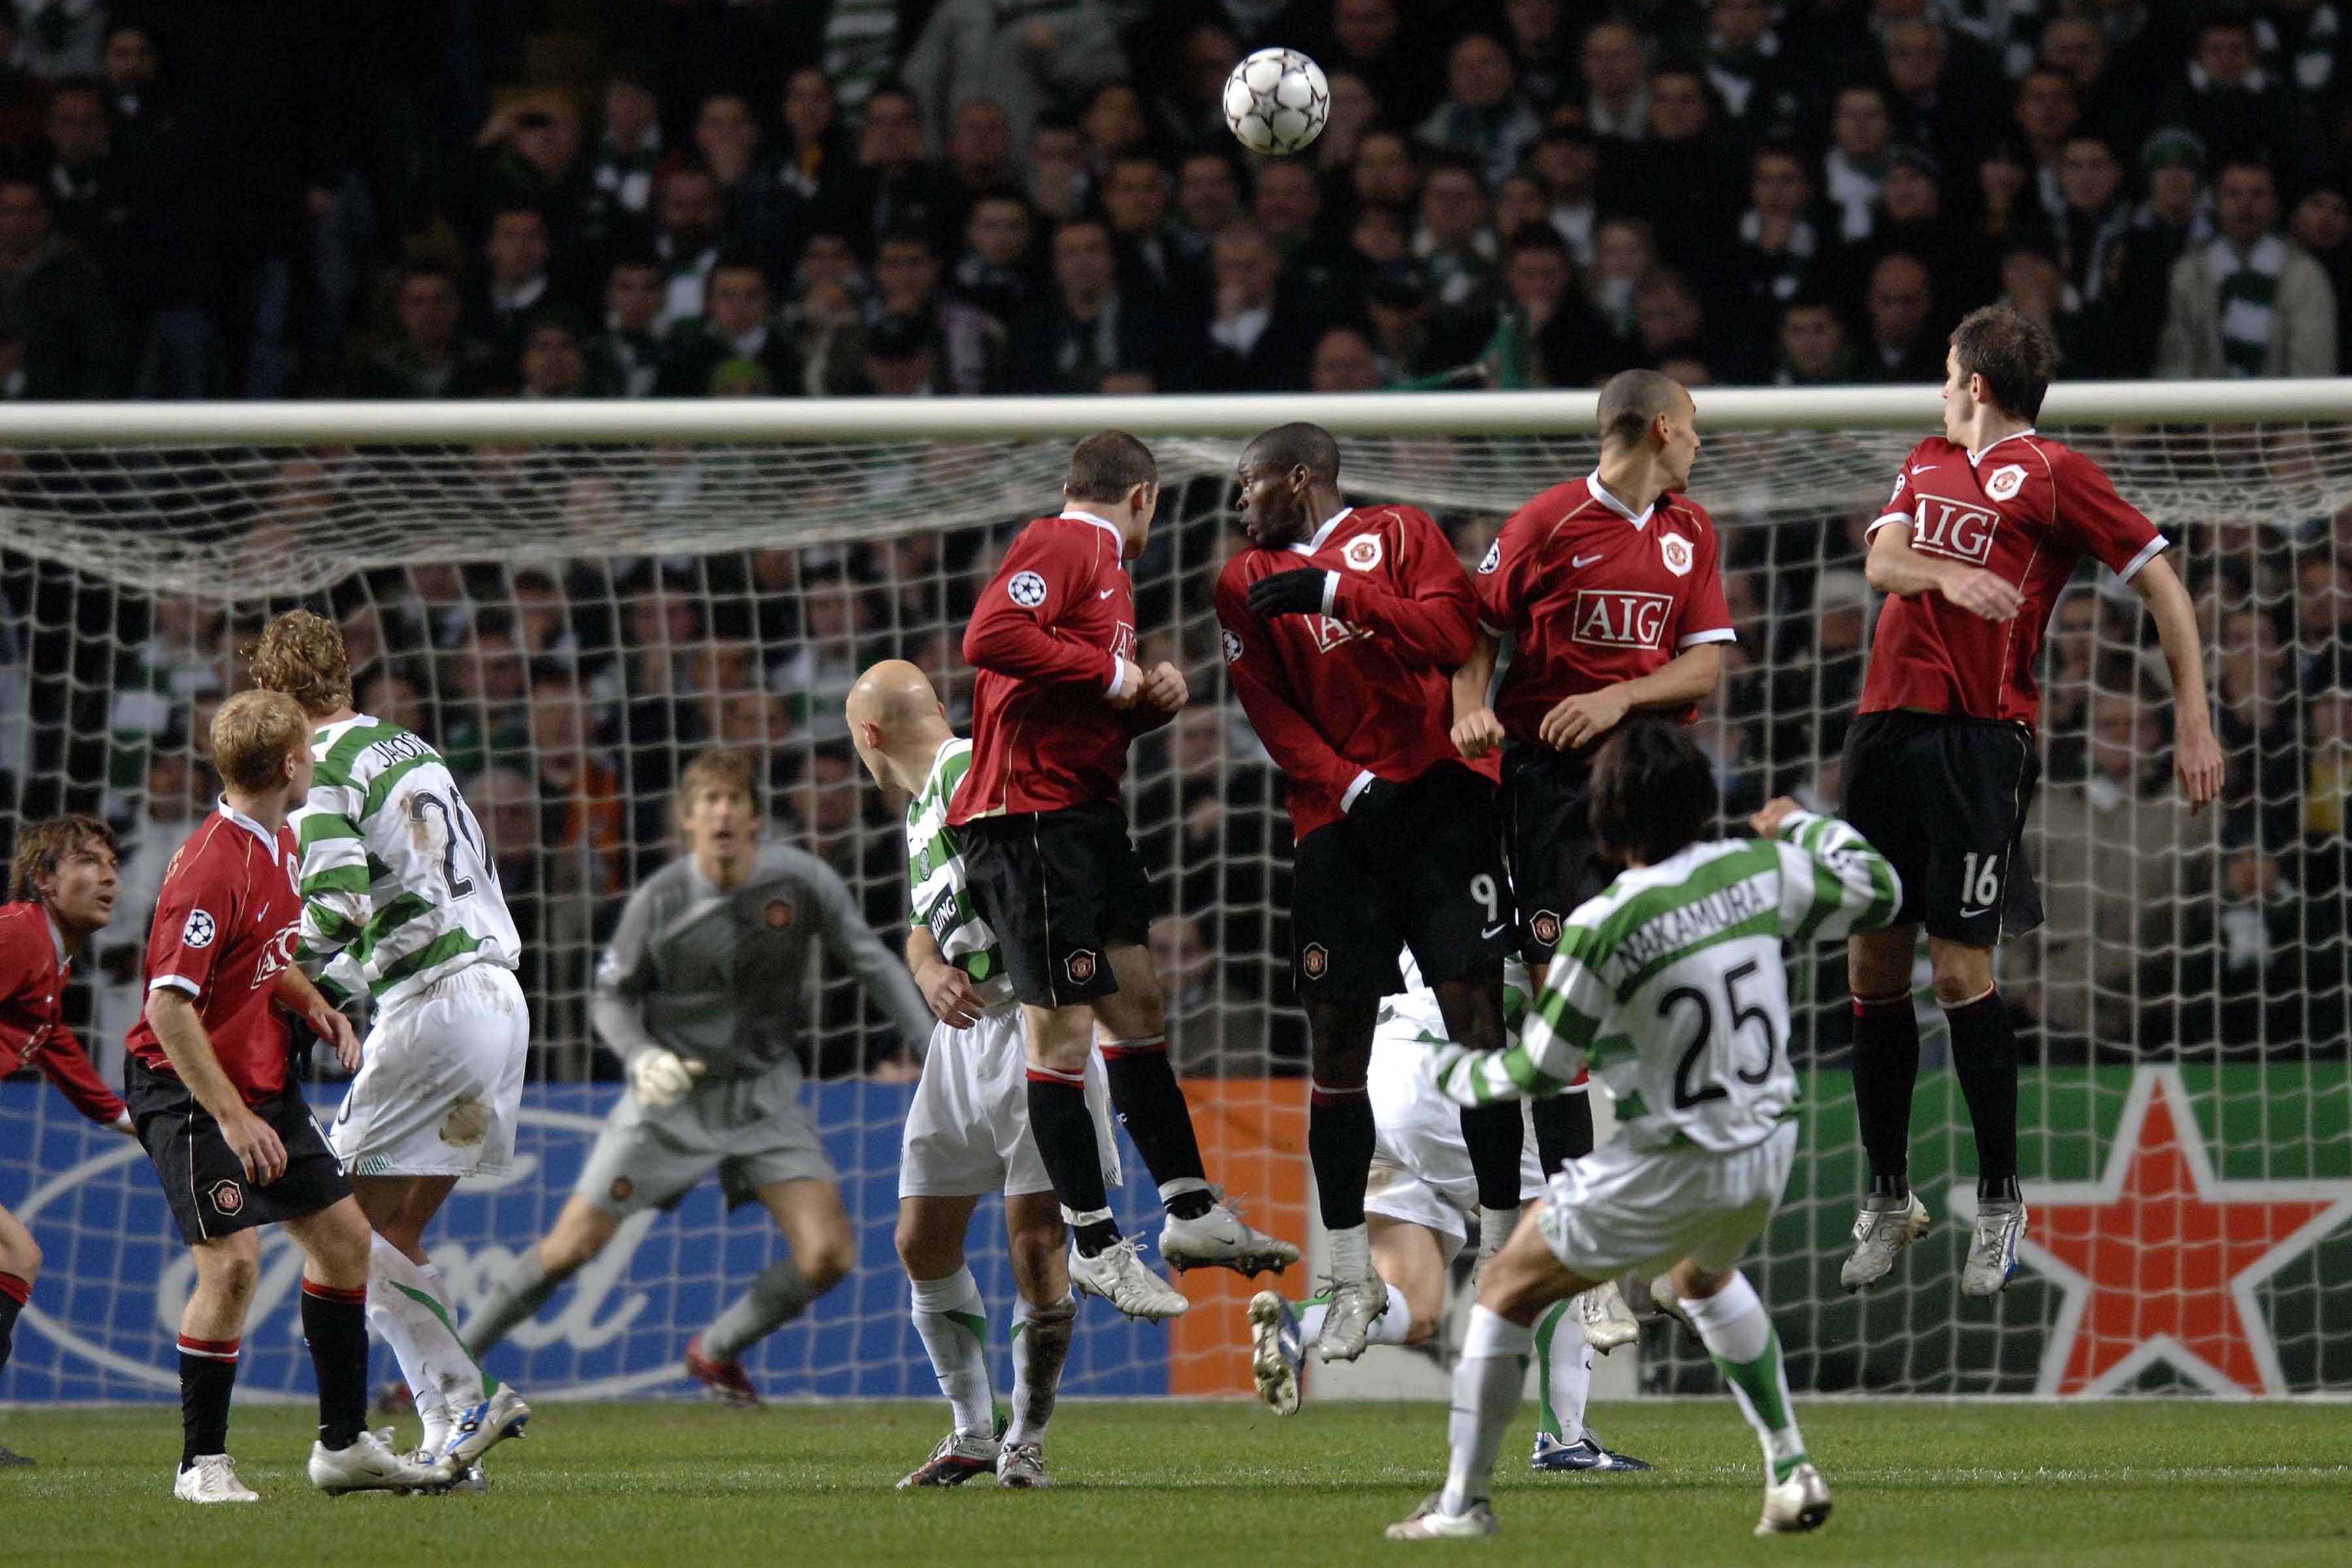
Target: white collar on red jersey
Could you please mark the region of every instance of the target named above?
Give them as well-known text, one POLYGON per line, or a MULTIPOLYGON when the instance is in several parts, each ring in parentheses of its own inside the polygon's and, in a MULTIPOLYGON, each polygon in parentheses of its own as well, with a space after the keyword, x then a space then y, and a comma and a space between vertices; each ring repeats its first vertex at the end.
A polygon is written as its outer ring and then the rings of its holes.
POLYGON ((1968 453, 1972 468, 1979 466, 1985 456, 1996 447, 2009 440, 2031 437, 2037 434, 2035 428, 2030 426, 2024 429, 1997 438, 1981 448, 1968 453))
POLYGON ((1111 535, 1119 556, 1123 559, 1125 544, 1124 537, 1117 526, 1096 514, 1079 509, 1070 508, 1058 514, 1062 519, 1086 521, 1104 530, 1111 535))
POLYGON ((1597 467, 1586 479, 1590 494, 1603 505, 1629 521, 1637 531, 1644 529, 1655 510, 1655 502, 1637 514, 1602 486, 1597 467))
POLYGON ((54 910, 50 910, 47 903, 43 902, 41 906, 45 921, 50 934, 57 963, 61 972, 67 964, 68 950, 64 932, 57 921, 54 910))
POLYGON ((1349 506, 1342 509, 1322 523, 1307 540, 1291 542, 1286 548, 1295 552, 1304 555, 1310 555, 1323 547, 1333 531, 1351 514, 1353 508, 1349 506))
POLYGON ((268 832, 255 819, 233 808, 224 795, 217 798, 216 808, 219 815, 254 835, 267 847, 274 866, 278 863, 278 847, 276 836, 268 832))

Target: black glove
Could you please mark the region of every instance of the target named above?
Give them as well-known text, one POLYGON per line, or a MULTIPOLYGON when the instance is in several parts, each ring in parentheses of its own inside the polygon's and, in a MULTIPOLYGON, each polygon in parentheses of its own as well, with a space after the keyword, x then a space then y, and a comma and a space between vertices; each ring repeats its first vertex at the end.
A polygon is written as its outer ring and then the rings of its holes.
POLYGON ((1385 820, 1404 797, 1403 786, 1375 775, 1357 795, 1353 803, 1348 809, 1345 820, 1349 830, 1360 837, 1369 837, 1380 834, 1385 820))
POLYGON ((1252 611, 1263 617, 1292 614, 1323 614, 1328 574, 1322 569, 1304 568, 1276 573, 1258 580, 1248 589, 1247 601, 1252 611))

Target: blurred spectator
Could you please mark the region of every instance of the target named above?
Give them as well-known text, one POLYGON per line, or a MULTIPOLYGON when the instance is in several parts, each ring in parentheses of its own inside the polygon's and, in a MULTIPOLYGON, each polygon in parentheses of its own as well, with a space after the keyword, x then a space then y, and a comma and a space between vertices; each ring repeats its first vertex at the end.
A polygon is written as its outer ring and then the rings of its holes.
POLYGON ((2109 317, 2117 325, 2113 339, 2116 373, 2141 377, 2152 373, 2161 332, 2148 333, 2146 323, 2160 321, 2168 306, 2173 268, 2187 249, 2210 243, 2213 230, 2202 187, 2204 149, 2192 133, 2170 127, 2149 137, 2138 160, 2148 195, 2135 209, 2109 259, 2113 271, 2109 317))
POLYGON ((901 88, 883 87, 874 91, 866 101, 856 148, 861 174, 855 199, 854 223, 860 231, 877 234, 896 229, 920 228, 944 247, 954 237, 963 203, 955 176, 947 168, 926 159, 923 128, 916 98, 901 88))
MULTIPOLYGON (((394 300, 394 338, 353 374, 352 395, 366 398, 423 399, 478 397, 490 390, 499 374, 489 348, 459 331, 463 310, 457 285, 447 272, 431 264, 414 264, 401 276, 394 300)), ((8 185, 0 183, 0 263, 5 263, 8 185)))
POLYGON ((1496 384, 1507 388, 1535 386, 1570 387, 1593 384, 1600 377, 1603 346, 1600 327, 1576 286, 1575 270, 1566 242, 1549 225, 1538 222, 1516 230, 1505 253, 1503 274, 1505 301, 1499 312, 1496 336, 1481 358, 1492 367, 1496 384))
POLYGON ((1212 255, 1214 303, 1210 324, 1211 346, 1201 384, 1210 391, 1270 391, 1297 386, 1304 380, 1312 340, 1307 324, 1278 295, 1279 264, 1272 245, 1256 227, 1236 224, 1217 237, 1212 255))
POLYGON ((588 395, 587 363, 572 326, 560 316, 548 315, 538 318, 524 334, 520 357, 519 390, 525 398, 564 398, 588 395))
POLYGON ((2257 55, 2254 24, 2244 13, 2218 9, 2197 23, 2188 58, 2169 86, 2162 115, 2164 122, 2184 126, 2200 138, 2218 165, 2238 161, 2290 163, 2301 156, 2298 141, 2305 125, 2294 101, 2294 89, 2264 69, 2257 55))
POLYGON ((1422 185, 1418 224, 1412 237, 1413 254, 1422 261, 1438 306, 1454 310, 1475 310, 1492 304, 1496 291, 1496 237, 1487 226, 1485 193, 1475 169, 1466 163, 1449 159, 1431 168, 1422 185))
POLYGON ((1149 154, 1129 153, 1111 161, 1102 185, 1102 204, 1118 258, 1120 288, 1129 297, 1154 301, 1172 320, 1189 322, 1204 314, 1210 289, 1199 258, 1178 244, 1169 223, 1171 182, 1164 166, 1149 154))
POLYGON ((604 328, 585 343, 588 394, 603 397, 643 397, 651 395, 659 374, 663 350, 659 328, 665 300, 661 269, 650 254, 625 254, 614 260, 608 268, 604 293, 604 328))
POLYGON ((946 161, 966 193, 972 195, 1014 184, 1018 178, 1009 122, 1002 107, 987 100, 975 100, 957 110, 944 151, 946 161))
POLYGON ((651 208, 656 168, 663 152, 658 101, 643 79, 624 70, 607 78, 602 102, 602 127, 591 159, 589 176, 594 200, 616 215, 607 226, 615 229, 623 219, 645 219, 651 208))
POLYGON ((2169 377, 2333 375, 2336 370, 2336 301, 2326 277, 2308 254, 2277 230, 2278 205, 2274 175, 2260 163, 2224 163, 2216 180, 2215 239, 2181 256, 2171 274, 2170 302, 2157 358, 2157 374, 2169 377))
POLYGON ((1580 52, 1585 94, 1583 123, 1598 136, 1637 142, 1647 133, 1650 118, 1646 49, 1639 34, 1626 22, 1608 18, 1593 25, 1585 34, 1580 52))
POLYGON ((783 196, 785 218, 795 232, 835 227, 854 222, 857 162, 853 140, 841 119, 842 100, 836 97, 834 82, 822 71, 805 67, 789 74, 782 103, 782 137, 772 172, 783 196))
POLYGON ((937 332, 929 319, 893 314, 877 321, 865 337, 860 365, 866 386, 877 395, 901 397, 939 395, 950 390, 941 378, 941 353, 937 332))
POLYGON ((1838 237, 1848 241, 1862 239, 1870 232, 1881 182, 1885 174, 1892 145, 1893 127, 1884 93, 1874 87, 1848 86, 1836 94, 1832 122, 1831 144, 1823 158, 1822 195, 1838 216, 1838 237))
POLYGON ((1498 181, 1516 170, 1542 129, 1532 109, 1518 90, 1511 55, 1498 39, 1484 33, 1472 33, 1458 40, 1448 56, 1446 96, 1418 130, 1419 139, 1436 150, 1474 159, 1487 182, 1498 181))
POLYGON ((1581 270, 1592 266, 1594 228, 1598 215, 1595 201, 1599 160, 1596 140, 1582 127, 1559 126, 1547 130, 1533 153, 1534 171, 1548 191, 1551 205, 1547 218, 1567 242, 1576 265, 1581 270))
MULTIPOLYGON (((1696 67, 1670 63, 1655 69, 1650 77, 1648 137, 1621 158, 1614 206, 1649 217, 1659 253, 1671 264, 1694 271, 1719 272, 1732 241, 1746 174, 1736 151, 1714 133, 1705 79, 1696 67)), ((1604 199, 1612 186, 1604 183, 1604 199)))
POLYGON ((1727 119, 1753 137, 1785 139, 1800 131, 1811 113, 1801 88, 1801 76, 1784 57, 1784 43, 1775 27, 1769 0, 1708 0, 1705 11, 1707 24, 1701 56, 1707 80, 1722 104, 1727 119))
POLYGON ((1024 144, 1039 115, 1051 111, 1075 112, 1093 89, 1127 75, 1127 61, 1109 5, 1102 0, 1035 0, 1013 7, 993 0, 945 0, 932 14, 904 62, 900 78, 919 101, 931 145, 944 145, 956 113, 967 103, 985 100, 1003 109, 1013 145, 1024 144))
POLYGON ((1053 293, 1030 310, 1012 334, 1012 383, 1017 390, 1043 393, 1094 393, 1113 372, 1139 371, 1160 377, 1164 368, 1158 323, 1123 297, 1118 286, 1116 263, 1107 226, 1098 219, 1082 218, 1063 223, 1053 236, 1053 293))
POLYGON ((1328 330, 1315 344, 1309 386, 1317 394, 1377 391, 1381 384, 1381 367, 1370 342, 1356 329, 1343 327, 1328 330))
MULTIPOLYGON (((1202 21, 1183 32, 1165 68, 1152 71, 1147 95, 1148 114, 1158 142, 1184 153, 1216 147, 1230 139, 1221 104, 1226 77, 1244 53, 1232 33, 1212 22, 1202 21)), ((1355 69, 1345 58, 1326 59, 1327 69, 1355 69)), ((1389 0, 1355 0, 1356 4, 1389 5, 1389 0)))
POLYGON ((719 254, 725 210, 719 186, 708 171, 682 164, 661 176, 656 190, 656 226, 653 249, 665 276, 665 293, 661 324, 664 329, 703 315, 706 283, 719 254))
POLYGON ((1811 220, 1812 191, 1803 160, 1784 145, 1759 149, 1750 163, 1748 209, 1739 217, 1736 247, 1727 279, 1739 301, 1750 307, 1776 307, 1805 290, 1815 279, 1824 258, 1823 237, 1811 220))
POLYGON ((980 308, 940 292, 941 264, 926 234, 914 231, 882 237, 874 267, 875 308, 885 316, 924 324, 937 355, 938 388, 969 396, 1003 390, 1007 348, 1004 330, 980 308))
POLYGON ((793 277, 793 289, 782 310, 772 320, 785 336, 800 366, 800 389, 812 395, 844 395, 861 390, 860 359, 867 309, 866 282, 860 272, 857 254, 845 235, 818 233, 808 237, 793 277))
POLYGON ((1035 290, 1031 257, 1034 236, 1032 218, 1026 201, 1010 190, 985 194, 973 203, 964 233, 964 248, 954 268, 954 283, 960 295, 1007 329, 1022 318, 1035 290))
POLYGON ((1861 363, 1864 379, 1884 382, 1941 382, 1945 375, 1944 342, 1933 328, 1934 300, 1929 271, 1918 258, 1906 252, 1885 256, 1871 269, 1865 299, 1870 331, 1861 363))
POLYGON ((544 217, 535 206, 507 207, 491 215, 482 253, 487 271, 466 312, 465 331, 488 347, 494 361, 503 367, 511 366, 521 345, 525 323, 550 306, 560 304, 550 273, 551 247, 544 217))
POLYGON ((1045 220, 1056 221, 1079 215, 1089 200, 1091 183, 1083 138, 1076 126, 1065 116, 1057 115, 1038 120, 1031 129, 1025 148, 1026 190, 1033 205, 1045 220))
POLYGON ((691 137, 703 166, 716 182, 725 210, 725 226, 732 244, 758 258, 764 271, 784 271, 791 260, 789 197, 763 151, 761 129, 749 101, 740 94, 723 91, 705 98, 697 114, 691 137))
POLYGON ((803 390, 800 360, 793 348, 772 325, 767 279, 755 259, 746 256, 719 260, 709 272, 707 310, 698 331, 690 330, 662 368, 656 385, 659 395, 688 397, 797 395, 803 390))
POLYGON ((1789 301, 1782 311, 1778 339, 1780 360, 1773 379, 1775 384, 1800 386, 1832 384, 1855 381, 1854 363, 1843 324, 1834 310, 1822 299, 1801 295, 1789 301))

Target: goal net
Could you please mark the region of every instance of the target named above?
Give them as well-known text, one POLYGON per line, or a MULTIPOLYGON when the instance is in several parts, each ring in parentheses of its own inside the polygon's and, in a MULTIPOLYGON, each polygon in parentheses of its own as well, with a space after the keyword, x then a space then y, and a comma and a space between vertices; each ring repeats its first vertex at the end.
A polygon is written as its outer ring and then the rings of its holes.
MULTIPOLYGON (((1142 653, 1187 670, 1193 705, 1136 749, 1127 802, 1160 900, 1150 940, 1213 1172, 1263 1226, 1309 1239, 1303 1034, 1287 980, 1288 830, 1274 771, 1225 688, 1210 589, 1238 547, 1229 475, 1248 435, 1303 416, 1342 433, 1346 494, 1426 508, 1473 566, 1518 503, 1594 462, 1591 395, 814 404, 0 410, 0 836, 61 809, 103 812, 123 836, 123 895, 72 984, 70 1012, 111 1080, 140 1000, 140 956, 164 862, 211 798, 205 726, 268 616, 301 603, 341 623, 366 710, 416 728, 457 770, 523 935, 534 1044, 520 1160, 508 1177, 462 1186, 430 1245, 464 1315, 554 1217, 619 1087, 586 1022, 587 977, 626 891, 676 851, 669 791, 685 758, 714 743, 762 754, 772 828, 829 860, 893 944, 906 918, 899 805, 874 789, 848 748, 840 704, 857 670, 886 655, 913 659, 968 721, 962 624, 1017 523, 1055 507, 1070 437, 1113 423, 1149 436, 1164 470, 1160 518, 1134 572, 1142 653)), ((2129 588, 2086 572, 2060 605, 2044 661, 2043 785, 2031 837, 2050 921, 2000 954, 2000 985, 2020 1026, 2024 1176, 2034 1225, 2016 1284, 1995 1302, 1957 1293, 1975 1157, 1921 964, 1927 1065, 1915 1113, 1914 1174, 1937 1226, 1876 1293, 1851 1299, 1835 1279, 1862 1182, 1842 954, 1792 951, 1804 1149, 1783 1210, 1749 1260, 1803 1390, 2065 1394, 2174 1387, 2277 1394, 2352 1388, 2352 1088, 2347 1079, 2343 842, 2352 782, 2352 396, 2333 384, 2059 389, 2049 416, 2170 534, 2200 609, 2231 775, 2225 808, 2191 818, 2168 777, 2170 696, 2152 628, 2129 588)), ((1704 394, 1695 494, 1716 516, 1739 645, 1698 732, 1722 780, 1728 824, 1778 793, 1830 804, 1874 608, 1859 570, 1863 534, 1901 457, 1937 420, 1931 389, 1704 394)), ((0 1199, 32 1226, 47 1257, 0 1400, 166 1398, 188 1267, 141 1153, 30 1079, 0 1086, 0 1199)), ((809 1099, 842 1175, 863 1256, 852 1278, 748 1360, 775 1394, 928 1395, 932 1390, 890 1244, 907 1046, 835 964, 818 969, 809 1099)), ((725 1213, 712 1183, 672 1215, 641 1218, 492 1360, 537 1395, 677 1394, 683 1343, 783 1245, 757 1205, 725 1213)), ((1226 1394, 1248 1389, 1240 1282, 1191 1275, 1192 1314, 1163 1329, 1087 1310, 1066 1387, 1076 1394, 1226 1394)), ((290 1250, 269 1239, 239 1384, 252 1394, 306 1390, 290 1250)), ((1696 1345, 1654 1327, 1640 1348, 1644 1388, 1689 1393, 1717 1386, 1696 1345)), ((985 1205, 971 1237, 1001 1359, 1011 1303, 999 1215, 985 1205)), ((1149 1184, 1129 1180, 1124 1217, 1157 1226, 1149 1184)), ((320 1063, 312 1101, 329 1115, 341 1093, 320 1063)))

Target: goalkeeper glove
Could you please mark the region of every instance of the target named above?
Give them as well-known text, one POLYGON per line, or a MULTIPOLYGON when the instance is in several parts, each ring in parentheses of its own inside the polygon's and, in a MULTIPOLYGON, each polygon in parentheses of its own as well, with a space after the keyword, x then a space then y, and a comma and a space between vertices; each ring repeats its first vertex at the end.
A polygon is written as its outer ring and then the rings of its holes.
POLYGON ((690 1062, 665 1047, 652 1047, 632 1058, 627 1067, 627 1082, 642 1107, 656 1110, 672 1107, 687 1096, 702 1069, 701 1063, 690 1062))
POLYGON ((1247 601, 1252 611, 1263 617, 1292 614, 1324 614, 1328 580, 1337 574, 1320 569, 1304 568, 1276 573, 1258 580, 1248 589, 1247 601))

